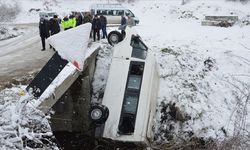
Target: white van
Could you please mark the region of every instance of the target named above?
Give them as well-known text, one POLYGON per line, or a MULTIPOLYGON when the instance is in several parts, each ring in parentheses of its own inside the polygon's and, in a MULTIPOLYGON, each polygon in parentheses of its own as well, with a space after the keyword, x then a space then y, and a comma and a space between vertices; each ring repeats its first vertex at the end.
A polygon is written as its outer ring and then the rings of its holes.
POLYGON ((102 124, 98 130, 101 137, 123 142, 131 142, 146 145, 153 139, 153 135, 152 126, 155 113, 158 89, 159 79, 158 71, 156 61, 152 53, 142 41, 141 39, 133 29, 127 27, 126 36, 124 40, 114 46, 114 51, 108 79, 102 103, 99 105, 92 107, 90 114, 90 118, 96 123, 102 124))
POLYGON ((122 15, 126 16, 130 16, 135 20, 135 24, 139 24, 139 20, 132 12, 132 11, 124 7, 120 4, 92 4, 90 10, 92 15, 102 15, 106 16, 108 25, 109 24, 120 24, 121 22, 121 17, 122 15))
POLYGON ((54 17, 54 15, 57 15, 58 16, 56 12, 52 12, 48 11, 50 12, 40 12, 39 15, 40 18, 48 18, 49 19, 54 17))

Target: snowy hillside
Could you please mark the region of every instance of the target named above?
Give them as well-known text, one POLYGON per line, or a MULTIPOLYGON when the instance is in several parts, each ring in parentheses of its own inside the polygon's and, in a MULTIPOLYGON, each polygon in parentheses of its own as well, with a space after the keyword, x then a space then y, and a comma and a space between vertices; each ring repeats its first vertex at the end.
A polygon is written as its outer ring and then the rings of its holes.
MULTIPOLYGON (((159 65, 160 79, 160 87, 158 95, 158 103, 157 116, 154 129, 156 134, 155 139, 155 145, 182 143, 193 140, 198 137, 200 141, 206 143, 211 138, 213 143, 224 146, 225 142, 233 139, 231 144, 237 146, 236 139, 239 141, 249 141, 250 123, 250 107, 249 103, 250 97, 250 25, 247 25, 243 22, 250 21, 250 4, 244 5, 240 3, 226 2, 222 1, 194 0, 184 5, 179 5, 182 3, 176 0, 166 1, 162 0, 142 1, 134 3, 125 3, 124 5, 133 11, 140 20, 140 24, 135 27, 137 31, 151 51, 153 51, 159 65), (206 15, 237 15, 240 19, 233 27, 225 28, 221 27, 201 26, 201 22, 206 15)), ((95 79, 93 83, 95 93, 92 99, 97 100, 98 94, 102 94, 104 90, 111 55, 109 50, 105 49, 99 54, 95 79)), ((38 22, 38 12, 28 11, 32 8, 45 9, 41 1, 21 0, 22 9, 21 12, 14 22, 19 23, 38 22)), ((50 6, 50 9, 57 12, 62 16, 73 10, 86 10, 92 2, 88 1, 68 1, 64 0, 50 6)), ((4 96, 0 96, 1 100, 5 102, 9 102, 4 96)), ((1 109, 7 105, 1 103, 1 109)), ((5 130, 1 125, 0 131, 5 130)), ((10 104, 16 104, 14 100, 10 104)), ((14 108, 10 107, 9 112, 14 108)), ((109 31, 113 29, 109 27, 109 31)))

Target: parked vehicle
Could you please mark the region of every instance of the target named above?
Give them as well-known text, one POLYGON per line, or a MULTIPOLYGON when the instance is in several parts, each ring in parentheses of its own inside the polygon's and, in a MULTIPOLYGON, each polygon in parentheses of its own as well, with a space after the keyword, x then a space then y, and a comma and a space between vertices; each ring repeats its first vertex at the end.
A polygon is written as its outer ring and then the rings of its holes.
POLYGON ((53 18, 54 15, 58 15, 57 14, 56 12, 40 12, 39 15, 40 18, 49 18, 47 19, 53 18))
POLYGON ((141 37, 131 28, 126 29, 126 37, 119 43, 114 46, 114 51, 110 68, 109 75, 102 103, 98 105, 94 105, 90 111, 90 118, 98 125, 96 131, 99 132, 95 134, 107 139, 111 139, 117 141, 138 143, 139 144, 146 144, 153 139, 152 122, 155 114, 157 94, 158 90, 159 78, 156 61, 151 51, 149 51, 147 46, 143 43, 141 37))
POLYGON ((95 4, 91 6, 90 10, 92 15, 103 15, 107 17, 107 23, 110 24, 120 24, 121 22, 121 17, 122 15, 126 16, 130 16, 134 19, 136 24, 139 24, 139 19, 136 17, 135 17, 134 13, 130 10, 124 7, 120 4, 95 4))

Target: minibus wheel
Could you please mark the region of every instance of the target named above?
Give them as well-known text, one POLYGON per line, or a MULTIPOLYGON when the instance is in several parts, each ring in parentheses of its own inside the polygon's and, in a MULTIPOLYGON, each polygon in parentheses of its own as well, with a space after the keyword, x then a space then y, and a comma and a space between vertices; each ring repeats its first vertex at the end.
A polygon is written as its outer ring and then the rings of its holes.
POLYGON ((108 40, 109 44, 113 46, 118 43, 122 41, 123 39, 122 34, 120 32, 116 31, 111 31, 108 35, 108 40))
POLYGON ((94 105, 92 106, 91 107, 89 113, 89 118, 96 124, 101 124, 105 123, 105 122, 107 119, 109 115, 109 111, 108 108, 103 105, 94 105))

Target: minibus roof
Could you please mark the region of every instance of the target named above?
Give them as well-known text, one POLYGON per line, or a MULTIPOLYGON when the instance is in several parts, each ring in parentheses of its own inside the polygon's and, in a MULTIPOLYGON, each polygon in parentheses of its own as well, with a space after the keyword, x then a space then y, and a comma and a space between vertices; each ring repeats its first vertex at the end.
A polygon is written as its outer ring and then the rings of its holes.
POLYGON ((121 10, 126 9, 120 4, 93 4, 92 6, 91 4, 91 9, 114 9, 118 10, 123 9, 121 10))

